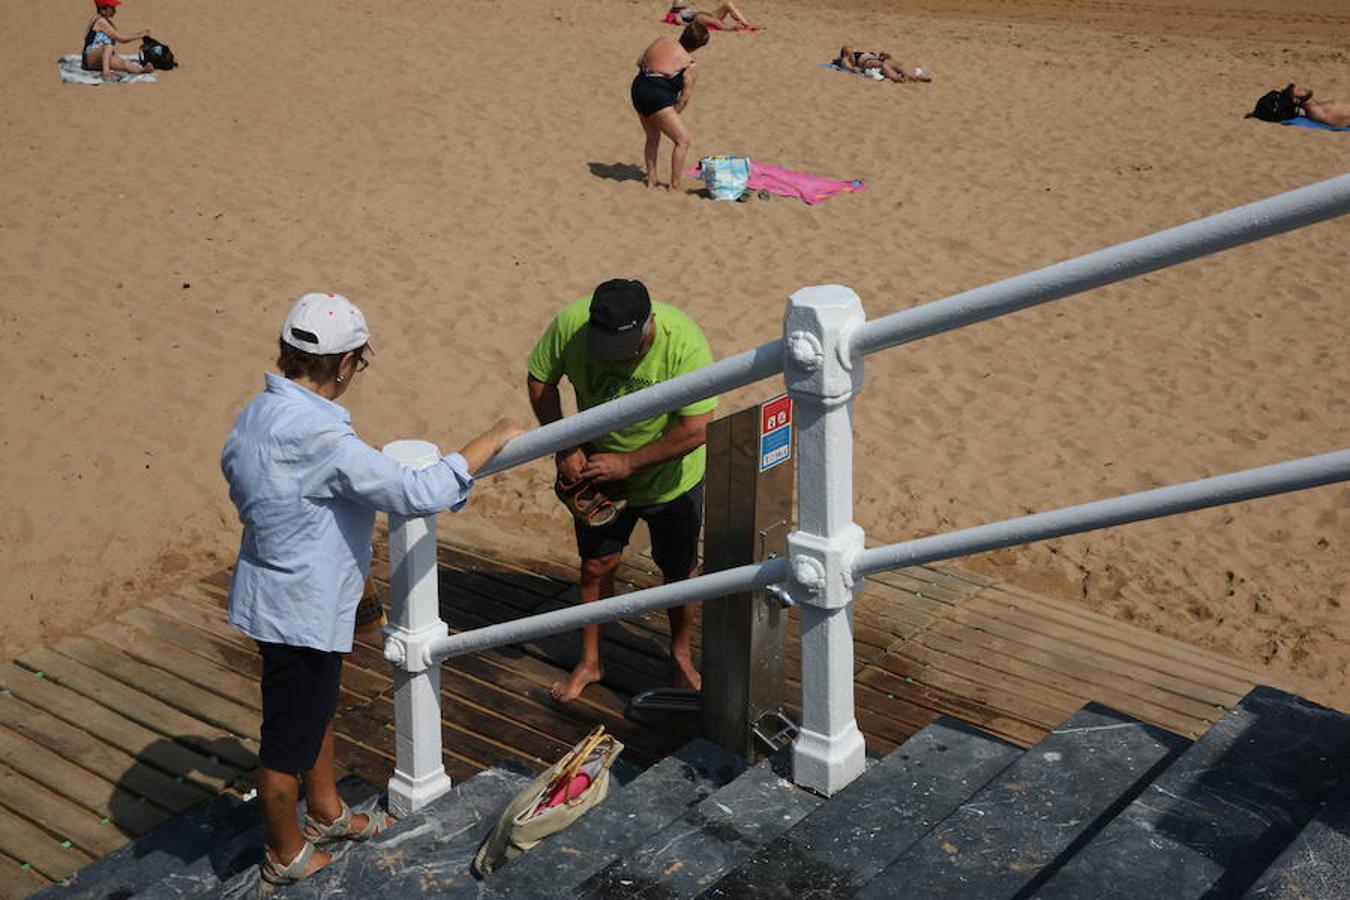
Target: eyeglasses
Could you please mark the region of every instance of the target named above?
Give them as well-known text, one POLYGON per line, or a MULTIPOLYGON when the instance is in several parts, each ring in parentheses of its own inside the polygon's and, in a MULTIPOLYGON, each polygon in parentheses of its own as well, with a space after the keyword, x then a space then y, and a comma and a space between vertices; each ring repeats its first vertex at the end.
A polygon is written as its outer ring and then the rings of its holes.
POLYGON ((365 371, 370 364, 369 360, 358 354, 355 359, 356 368, 355 370, 357 373, 365 371))

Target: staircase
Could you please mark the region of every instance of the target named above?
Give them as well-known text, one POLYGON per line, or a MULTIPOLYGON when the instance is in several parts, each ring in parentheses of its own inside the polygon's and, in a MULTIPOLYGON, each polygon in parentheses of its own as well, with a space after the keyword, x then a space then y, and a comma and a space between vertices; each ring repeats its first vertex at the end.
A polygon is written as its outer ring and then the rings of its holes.
MULTIPOLYGON (((1110 898, 1340 900, 1350 895, 1350 717, 1268 687, 1257 687, 1199 740, 1190 740, 1095 704, 1085 706, 1027 751, 955 720, 939 719, 882 759, 872 760, 863 776, 827 801, 784 780, 785 755, 751 766, 706 741, 696 740, 642 772, 619 760, 609 798, 580 821, 481 882, 469 874, 469 863, 506 802, 531 779, 528 772, 508 767, 491 768, 457 785, 453 792, 364 845, 343 846, 333 864, 305 883, 264 893, 279 898, 434 895, 475 898, 916 898, 1103 900, 1110 898)), ((36 896, 44 898, 254 897, 264 892, 256 877, 261 838, 256 809, 219 797, 36 896)), ((342 785, 349 802, 368 809, 380 801, 374 787, 353 779, 342 785)))

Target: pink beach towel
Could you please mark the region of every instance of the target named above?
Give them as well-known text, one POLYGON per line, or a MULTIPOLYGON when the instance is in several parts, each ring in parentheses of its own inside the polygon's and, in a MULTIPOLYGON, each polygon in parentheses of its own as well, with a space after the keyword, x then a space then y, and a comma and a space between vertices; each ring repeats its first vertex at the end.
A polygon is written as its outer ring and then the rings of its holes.
MULTIPOLYGON (((747 186, 748 191, 764 190, 777 195, 797 198, 812 206, 843 192, 860 192, 865 190, 865 185, 861 180, 843 181, 827 177, 808 174, 751 160, 751 170, 747 186)), ((684 174, 696 177, 700 174, 697 164, 684 174)))

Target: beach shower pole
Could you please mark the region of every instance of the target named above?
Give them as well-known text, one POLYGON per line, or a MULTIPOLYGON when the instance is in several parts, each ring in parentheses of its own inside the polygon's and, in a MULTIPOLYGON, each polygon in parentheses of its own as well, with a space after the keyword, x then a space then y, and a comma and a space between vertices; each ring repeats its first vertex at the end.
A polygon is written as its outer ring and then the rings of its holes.
POLYGON ((852 619, 852 601, 862 582, 853 578, 854 561, 864 548, 863 530, 852 521, 852 399, 863 383, 862 357, 851 352, 851 336, 865 321, 860 300, 852 290, 835 284, 803 288, 790 296, 785 321, 784 362, 786 385, 794 403, 798 425, 798 530, 788 536, 791 574, 790 596, 801 609, 802 723, 793 747, 793 779, 796 784, 829 797, 864 772, 866 746, 855 721, 852 619))
MULTIPOLYGON (((386 628, 385 656, 396 666, 394 699, 396 738, 396 766, 388 785, 388 810, 401 819, 451 790, 451 780, 445 771, 441 753, 440 661, 428 663, 427 644, 449 634, 438 610, 436 516, 410 517, 389 513, 388 536, 391 595, 390 623, 386 628)), ((433 465, 441 458, 437 447, 428 441, 402 440, 385 445, 382 451, 407 467, 419 469, 433 465)))

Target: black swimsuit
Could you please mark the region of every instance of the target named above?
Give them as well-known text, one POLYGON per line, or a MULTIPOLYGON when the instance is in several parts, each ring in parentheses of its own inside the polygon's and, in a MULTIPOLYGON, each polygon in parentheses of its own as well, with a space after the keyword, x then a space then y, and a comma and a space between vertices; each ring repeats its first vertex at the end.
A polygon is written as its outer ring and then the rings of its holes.
POLYGON ((635 109, 641 116, 649 116, 665 108, 676 104, 684 87, 684 73, 682 71, 671 76, 641 72, 634 78, 630 90, 630 98, 635 109))

